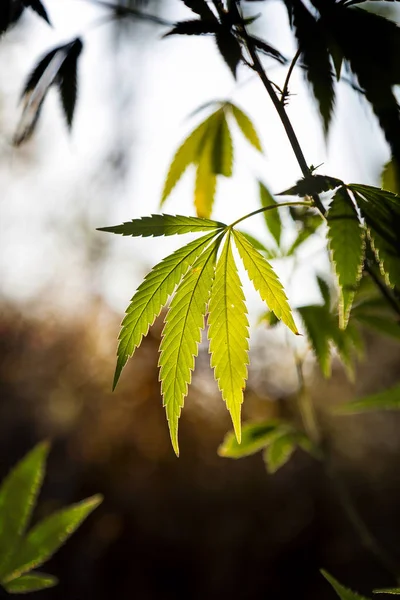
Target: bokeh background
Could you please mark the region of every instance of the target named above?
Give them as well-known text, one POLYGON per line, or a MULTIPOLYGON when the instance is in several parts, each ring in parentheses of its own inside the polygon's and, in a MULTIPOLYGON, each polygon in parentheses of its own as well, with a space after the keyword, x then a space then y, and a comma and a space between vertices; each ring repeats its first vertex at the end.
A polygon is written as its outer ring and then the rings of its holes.
MULTIPOLYGON (((258 206, 257 179, 264 181, 274 193, 290 186, 300 175, 276 116, 257 79, 242 66, 236 84, 209 38, 161 38, 169 28, 136 18, 114 19, 110 10, 95 0, 44 0, 54 27, 50 28, 29 9, 0 39, 0 477, 40 439, 52 439, 49 469, 35 518, 96 492, 104 493, 105 501, 46 568, 61 579, 59 587, 35 595, 39 599, 201 599, 330 599, 335 595, 317 571, 323 567, 360 592, 395 584, 390 574, 363 545, 342 507, 339 491, 344 484, 362 518, 383 547, 400 566, 400 533, 399 416, 393 413, 346 417, 332 416, 332 405, 388 387, 400 379, 399 345, 365 333, 366 352, 352 383, 336 361, 332 380, 324 381, 309 355, 306 375, 336 477, 330 478, 315 460, 299 451, 275 476, 267 475, 260 454, 234 462, 217 456, 217 449, 230 426, 228 414, 215 386, 205 346, 201 351, 180 426, 181 458, 173 455, 160 396, 157 365, 162 315, 127 366, 116 392, 111 393, 118 329, 125 307, 147 270, 180 243, 173 239, 118 239, 95 229, 157 211, 163 182, 173 152, 202 116, 188 117, 198 106, 212 99, 230 98, 250 114, 267 151, 260 157, 237 136, 235 178, 219 183, 214 217, 229 221, 258 206), (84 49, 79 66, 78 104, 72 132, 68 133, 55 90, 48 95, 34 137, 17 149, 11 142, 20 114, 19 98, 25 78, 45 51, 78 35, 83 37, 84 49)), ((324 163, 322 171, 345 180, 376 184, 389 152, 368 106, 347 83, 340 83, 334 125, 326 142, 301 72, 294 72, 289 112, 310 164, 324 163)), ((298 386, 294 355, 306 342, 287 339, 283 332, 254 327, 263 308, 249 285, 246 290, 251 324, 251 364, 243 414, 245 420, 296 416, 294 397, 298 386)), ((322 237, 305 244, 296 262, 277 261, 276 266, 293 306, 320 301, 314 274, 329 272, 322 237)), ((253 28, 289 57, 295 52, 282 2, 249 2, 247 14, 261 14, 253 28)), ((191 17, 180 0, 152 0, 131 5, 168 22, 191 17)), ((165 206, 169 213, 193 214, 192 200, 193 174, 190 169, 165 206)), ((265 66, 276 83, 284 83, 285 69, 266 59, 265 66)), ((261 218, 248 221, 248 231, 269 240, 261 218)), ((288 226, 287 239, 295 234, 288 226)))

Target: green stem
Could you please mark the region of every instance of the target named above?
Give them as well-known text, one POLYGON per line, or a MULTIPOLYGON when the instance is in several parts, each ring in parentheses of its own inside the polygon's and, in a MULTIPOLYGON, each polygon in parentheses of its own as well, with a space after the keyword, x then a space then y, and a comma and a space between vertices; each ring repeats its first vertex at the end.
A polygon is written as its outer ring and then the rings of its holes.
POLYGON ((303 201, 296 201, 292 202, 285 202, 260 208, 240 218, 231 224, 228 228, 232 228, 239 223, 255 215, 265 212, 269 210, 277 209, 281 207, 294 206, 302 206, 313 207, 313 204, 311 202, 303 201))

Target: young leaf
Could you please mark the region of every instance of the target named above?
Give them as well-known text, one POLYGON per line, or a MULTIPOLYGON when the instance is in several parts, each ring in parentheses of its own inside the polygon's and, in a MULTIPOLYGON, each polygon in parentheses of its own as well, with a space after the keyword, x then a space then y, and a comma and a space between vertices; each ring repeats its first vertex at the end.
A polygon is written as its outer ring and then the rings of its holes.
POLYGON ((114 378, 113 389, 115 389, 121 373, 128 359, 139 345, 170 296, 174 291, 177 284, 215 236, 215 232, 206 235, 180 248, 157 264, 146 277, 131 300, 130 304, 126 311, 126 315, 122 322, 121 331, 119 335, 118 356, 116 369, 114 378))
POLYGON ((225 228, 227 226, 217 221, 202 218, 181 216, 182 215, 155 214, 139 218, 119 225, 110 227, 98 228, 98 230, 132 237, 166 236, 225 228))
POLYGON ((320 21, 316 20, 300 0, 292 0, 293 18, 293 23, 303 64, 305 65, 307 77, 312 86, 314 94, 319 106, 319 109, 323 122, 325 133, 328 131, 332 115, 335 97, 334 81, 327 44, 325 33, 320 21))
POLYGON ((369 411, 390 410, 398 410, 400 407, 400 385, 395 386, 382 392, 367 396, 363 398, 355 400, 337 407, 336 411, 342 414, 355 414, 369 411))
POLYGON ((278 319, 282 320, 296 335, 298 333, 283 287, 271 266, 264 258, 251 244, 241 232, 237 231, 233 231, 235 242, 244 265, 251 281, 263 300, 266 302, 270 310, 274 312, 278 319))
POLYGON ((176 152, 169 169, 164 185, 160 206, 162 206, 190 164, 197 162, 199 149, 207 131, 214 118, 215 114, 213 114, 199 125, 186 139, 176 152))
POLYGON ((356 593, 340 584, 340 583, 325 570, 321 570, 320 572, 330 584, 333 588, 341 600, 369 600, 369 599, 356 593))
POLYGON ((219 26, 217 22, 211 21, 205 21, 197 19, 196 20, 192 20, 177 22, 171 30, 164 35, 164 37, 177 34, 178 35, 201 35, 215 33, 219 26))
POLYGON ((166 410, 172 444, 176 454, 179 455, 178 436, 178 422, 191 379, 203 327, 207 304, 214 277, 214 270, 217 251, 221 238, 221 234, 209 247, 205 249, 184 277, 171 302, 166 318, 161 340, 159 361, 161 386, 163 398, 163 404, 166 410))
POLYGON ((41 565, 45 562, 53 555, 81 524, 94 509, 101 503, 102 499, 101 495, 97 495, 54 513, 40 522, 34 527, 29 532, 20 545, 17 551, 14 555, 10 564, 8 572, 4 579, 5 583, 9 582, 36 567, 41 565))
POLYGON ((46 574, 31 572, 30 574, 24 575, 5 584, 6 591, 11 594, 22 594, 50 588, 55 586, 58 582, 57 578, 46 574))
POLYGON ((265 450, 263 456, 268 473, 273 474, 288 462, 296 448, 296 442, 292 432, 279 434, 273 438, 265 450))
POLYGON ((263 151, 260 139, 254 126, 252 122, 248 116, 238 107, 230 102, 229 106, 236 121, 243 134, 248 141, 255 148, 261 152, 263 151))
POLYGON ((224 111, 220 111, 219 123, 217 121, 215 135, 213 140, 212 161, 212 167, 213 173, 217 175, 220 174, 226 177, 232 176, 233 154, 233 148, 232 139, 224 111))
POLYGON ((230 432, 226 435, 218 450, 220 456, 237 459, 255 454, 268 444, 272 436, 276 435, 276 431, 282 421, 274 420, 269 420, 258 423, 245 423, 242 428, 242 434, 241 443, 239 444, 234 433, 230 432))
POLYGON ((247 378, 248 350, 248 321, 244 295, 231 247, 232 242, 231 234, 228 233, 223 250, 217 264, 215 277, 210 298, 208 323, 209 327, 208 335, 210 342, 211 365, 214 369, 217 382, 223 398, 231 415, 236 437, 239 443, 241 439, 241 425, 240 416, 244 390, 247 378))
MULTIPOLYGON (((263 213, 266 225, 276 242, 279 248, 280 242, 282 228, 282 225, 280 215, 278 209, 274 210, 268 210, 263 213)), ((260 198, 262 207, 278 206, 278 204, 273 197, 265 185, 260 182, 259 184, 260 194, 260 198)))
POLYGON ((205 141, 202 149, 198 164, 196 176, 194 198, 194 202, 197 216, 200 218, 208 218, 211 216, 215 195, 217 178, 214 171, 213 158, 213 141, 211 137, 205 141))
POLYGON ((339 328, 344 329, 347 325, 357 285, 361 277, 365 245, 364 240, 365 231, 359 221, 357 213, 346 188, 341 187, 336 192, 327 214, 328 228, 328 238, 333 262, 339 285, 339 328))
POLYGON ((6 573, 10 561, 27 526, 39 492, 42 484, 47 456, 49 447, 47 443, 41 443, 26 455, 13 469, 3 482, 0 489, 0 581, 6 573))
POLYGON ((240 44, 230 30, 222 26, 221 26, 217 32, 216 37, 216 42, 220 53, 236 79, 236 73, 238 65, 242 57, 240 44))

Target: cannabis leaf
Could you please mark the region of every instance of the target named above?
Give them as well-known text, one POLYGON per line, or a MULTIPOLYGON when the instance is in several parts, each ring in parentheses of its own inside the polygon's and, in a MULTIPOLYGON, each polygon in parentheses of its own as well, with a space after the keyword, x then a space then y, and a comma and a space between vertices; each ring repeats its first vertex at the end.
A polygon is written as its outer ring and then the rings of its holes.
POLYGON ((325 570, 320 570, 321 573, 330 584, 333 588, 341 600, 369 600, 369 599, 345 587, 341 584, 325 570))
POLYGON ((206 0, 183 0, 184 4, 189 8, 195 13, 199 15, 202 19, 206 20, 210 19, 216 21, 216 18, 211 10, 208 5, 206 0))
POLYGON ((217 180, 217 175, 215 172, 215 159, 214 144, 216 131, 213 131, 213 137, 209 136, 204 142, 199 157, 196 175, 194 195, 194 203, 197 216, 206 218, 211 215, 215 196, 217 180))
POLYGON ((269 441, 272 435, 275 435, 276 430, 280 423, 278 420, 267 420, 269 421, 245 423, 242 428, 242 434, 241 443, 239 444, 234 433, 230 432, 226 435, 218 450, 220 456, 237 459, 255 454, 264 448, 269 441))
POLYGON ((400 186, 399 169, 396 162, 393 158, 386 163, 383 169, 381 177, 382 189, 390 191, 398 195, 400 191, 400 186))
POLYGON ((310 196, 332 190, 344 184, 339 179, 324 175, 312 175, 312 174, 307 177, 302 178, 297 181, 296 185, 276 195, 296 195, 301 197, 310 196))
MULTIPOLYGON (((268 210, 263 213, 266 225, 276 242, 279 248, 280 242, 282 228, 282 225, 280 215, 278 210, 268 210)), ((263 183, 259 182, 260 198, 262 207, 277 206, 278 204, 269 191, 263 183)))
MULTIPOLYGON (((385 589, 379 589, 373 590, 373 593, 376 594, 381 594, 396 595, 400 595, 400 588, 387 588, 385 589)), ((387 0, 390 1, 392 0, 387 0)))
POLYGON ((288 462, 297 447, 292 432, 288 431, 288 432, 277 433, 272 439, 264 451, 263 456, 268 473, 273 474, 288 462))
POLYGON ((242 233, 234 230, 234 237, 236 245, 250 279, 263 300, 274 313, 281 320, 296 334, 298 333, 283 287, 271 266, 264 258, 251 244, 242 233))
POLYGON ((229 233, 217 265, 210 301, 208 322, 209 326, 208 336, 210 341, 211 365, 215 371, 215 376, 224 400, 231 415, 236 437, 240 443, 241 437, 241 429, 240 414, 244 388, 247 377, 248 351, 248 323, 246 312, 245 300, 232 251, 232 237, 229 233))
POLYGON ((51 23, 46 10, 44 6, 41 1, 42 0, 22 0, 23 5, 30 8, 35 12, 42 18, 50 25, 51 25, 51 23))
POLYGON ((71 42, 53 49, 43 57, 28 78, 22 94, 23 106, 22 114, 13 140, 15 145, 19 145, 30 138, 37 123, 44 100, 51 86, 56 85, 59 89, 66 118, 69 127, 72 123, 76 100, 76 79, 77 61, 83 47, 82 41, 78 38, 71 42))
POLYGON ((342 414, 355 414, 369 411, 390 410, 398 410, 400 407, 400 385, 396 386, 384 391, 361 398, 352 401, 335 408, 335 412, 342 414))
POLYGON ((166 236, 218 229, 227 227, 222 223, 204 218, 188 217, 180 215, 156 214, 149 216, 141 217, 119 225, 110 227, 98 228, 98 230, 128 236, 141 237, 158 236, 166 236))
POLYGON ((92 511, 99 505, 102 500, 100 496, 95 496, 57 512, 41 521, 25 534, 43 479, 48 448, 46 442, 37 446, 22 459, 4 480, 0 488, 0 584, 9 593, 24 593, 51 587, 57 584, 57 580, 52 576, 31 571, 36 567, 41 565, 49 559, 92 511))
POLYGON ((259 137, 255 128, 251 120, 246 113, 245 113, 237 106, 229 102, 229 107, 231 108, 232 114, 236 121, 243 134, 250 143, 258 150, 262 153, 262 146, 259 137))
POLYGON ((178 436, 178 422, 185 398, 187 394, 201 337, 201 331, 204 327, 204 319, 214 276, 214 270, 217 252, 221 239, 221 234, 200 256, 185 275, 172 300, 166 318, 161 340, 159 362, 161 387, 163 398, 163 404, 166 410, 172 444, 176 454, 179 455, 178 436))
POLYGON ((363 258, 365 245, 364 240, 364 230, 359 221, 355 207, 346 188, 340 187, 336 192, 327 214, 328 228, 328 238, 334 266, 338 280, 340 297, 339 302, 339 325, 343 330, 347 325, 357 285, 362 275, 363 258))
POLYGON ((114 378, 113 389, 116 387, 122 370, 128 359, 139 345, 170 296, 184 275, 197 259, 215 236, 215 231, 196 240, 177 250, 157 264, 145 278, 132 299, 126 311, 126 315, 122 323, 117 354, 118 356, 116 369, 114 378))
POLYGON ((232 73, 236 80, 236 73, 238 65, 242 57, 241 48, 240 44, 228 27, 220 26, 215 37, 217 46, 219 51, 232 73))
POLYGON ((382 273, 389 285, 400 287, 400 199, 396 194, 370 186, 356 184, 352 184, 348 186, 355 195, 357 203, 368 227, 371 244, 382 273))

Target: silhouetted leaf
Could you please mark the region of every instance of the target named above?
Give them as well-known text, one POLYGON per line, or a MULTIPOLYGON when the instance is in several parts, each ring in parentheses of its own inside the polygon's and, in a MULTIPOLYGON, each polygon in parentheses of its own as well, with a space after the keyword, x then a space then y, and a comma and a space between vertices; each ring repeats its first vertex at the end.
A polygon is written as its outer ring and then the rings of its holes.
POLYGON ((177 22, 171 30, 164 35, 165 37, 173 35, 200 35, 216 33, 219 26, 217 22, 212 21, 194 20, 190 20, 186 21, 177 22))
POLYGON ((67 55, 59 71, 58 80, 58 84, 65 116, 69 127, 71 128, 76 104, 77 92, 77 69, 78 59, 84 46, 79 38, 72 43, 67 55))
POLYGON ((334 83, 329 54, 327 46, 327 41, 322 24, 314 18, 300 0, 292 0, 293 20, 293 24, 301 55, 302 61, 306 69, 307 76, 312 86, 315 98, 318 102, 320 113, 323 120, 325 133, 328 131, 333 109, 335 96, 334 83))
POLYGON ((309 177, 303 178, 297 181, 296 185, 276 195, 296 195, 301 197, 310 196, 314 194, 318 194, 332 190, 344 184, 339 179, 324 175, 310 175, 309 177))
POLYGON ((210 9, 206 0, 182 0, 184 4, 203 19, 217 20, 211 9, 210 9))
POLYGON ((33 10, 50 25, 51 25, 47 12, 41 0, 22 0, 22 2, 26 7, 30 7, 33 10))
POLYGON ((230 30, 222 26, 218 30, 216 36, 216 41, 219 51, 235 78, 238 65, 242 57, 240 44, 230 30))
POLYGON ((250 40, 256 47, 259 50, 265 54, 277 60, 282 64, 286 64, 287 60, 279 51, 269 44, 259 38, 255 36, 249 35, 250 40))

